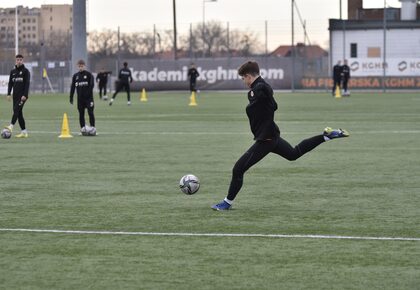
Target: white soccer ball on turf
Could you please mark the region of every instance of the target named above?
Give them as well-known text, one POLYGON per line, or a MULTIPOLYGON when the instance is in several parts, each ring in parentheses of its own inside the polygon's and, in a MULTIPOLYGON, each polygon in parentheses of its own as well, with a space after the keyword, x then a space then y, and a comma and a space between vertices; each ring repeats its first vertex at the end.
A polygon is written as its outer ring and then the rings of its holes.
POLYGON ((200 186, 200 182, 198 178, 194 175, 190 174, 186 175, 184 175, 181 179, 179 183, 179 186, 182 192, 188 195, 190 195, 194 194, 199 190, 200 186))
POLYGON ((89 128, 88 132, 87 132, 89 136, 96 136, 97 132, 96 133, 96 128, 94 127, 89 127, 89 128))
POLYGON ((12 135, 12 133, 9 129, 5 128, 1 131, 1 137, 4 139, 10 139, 12 135))

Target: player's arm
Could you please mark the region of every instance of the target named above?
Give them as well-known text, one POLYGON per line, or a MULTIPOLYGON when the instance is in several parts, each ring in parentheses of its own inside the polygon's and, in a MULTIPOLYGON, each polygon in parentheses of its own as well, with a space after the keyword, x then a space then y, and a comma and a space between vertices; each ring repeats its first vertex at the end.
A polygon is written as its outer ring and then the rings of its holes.
POLYGON ((24 102, 28 99, 30 83, 30 74, 29 70, 26 70, 26 75, 25 79, 24 88, 23 96, 21 97, 21 101, 24 102))
POLYGON ((91 78, 90 83, 90 89, 93 90, 95 83, 93 75, 91 73, 91 77, 90 80, 91 78))
POLYGON ((131 84, 133 82, 132 73, 131 75, 131 70, 129 70, 129 79, 131 84))
POLYGON ((12 72, 10 72, 8 86, 7 95, 7 99, 10 100, 11 98, 11 94, 13 85, 12 80, 12 72))
POLYGON ((73 104, 73 98, 75 90, 75 74, 72 79, 72 81, 70 93, 70 104, 73 104))

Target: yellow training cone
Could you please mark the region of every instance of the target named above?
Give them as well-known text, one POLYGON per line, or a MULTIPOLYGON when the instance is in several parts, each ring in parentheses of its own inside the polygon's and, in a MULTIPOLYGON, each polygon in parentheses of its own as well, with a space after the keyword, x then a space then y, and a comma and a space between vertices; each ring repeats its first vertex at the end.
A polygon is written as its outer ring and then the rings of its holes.
POLYGON ((143 88, 141 94, 140 101, 145 102, 147 102, 147 97, 145 88, 143 88))
POLYGON ((196 101, 196 93, 197 92, 193 91, 190 97, 190 101, 189 106, 196 106, 198 105, 196 101))
POLYGON ((337 86, 335 92, 335 98, 341 98, 342 96, 341 95, 341 91, 340 86, 337 86))
POLYGON ((60 134, 59 138, 70 138, 74 137, 70 134, 69 124, 68 123, 68 118, 66 113, 64 113, 62 125, 61 136, 60 134))

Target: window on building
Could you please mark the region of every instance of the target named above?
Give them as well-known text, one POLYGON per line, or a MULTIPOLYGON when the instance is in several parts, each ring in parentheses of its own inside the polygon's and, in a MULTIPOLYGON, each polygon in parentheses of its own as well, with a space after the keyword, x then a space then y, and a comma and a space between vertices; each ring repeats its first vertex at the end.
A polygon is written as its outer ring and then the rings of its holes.
POLYGON ((381 48, 379 47, 368 47, 367 50, 367 57, 370 58, 380 58, 381 56, 381 48))
POLYGON ((357 52, 357 43, 351 43, 350 46, 350 57, 353 58, 357 58, 358 53, 357 52))

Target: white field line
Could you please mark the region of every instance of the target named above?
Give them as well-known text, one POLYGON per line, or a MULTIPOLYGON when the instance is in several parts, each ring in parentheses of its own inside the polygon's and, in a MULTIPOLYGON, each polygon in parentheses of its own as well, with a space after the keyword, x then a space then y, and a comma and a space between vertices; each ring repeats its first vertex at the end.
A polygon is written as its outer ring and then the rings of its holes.
MULTIPOLYGON (((249 135, 252 133, 248 132, 209 132, 185 131, 171 132, 167 131, 163 132, 141 131, 135 132, 106 132, 98 131, 98 135, 160 135, 249 135)), ((420 130, 390 130, 388 131, 363 131, 349 132, 353 135, 374 134, 420 134, 420 130)), ((282 132, 282 134, 289 135, 302 135, 317 134, 314 132, 282 132)), ((59 135, 61 133, 57 131, 31 131, 28 133, 41 134, 55 134, 59 135)), ((80 132, 72 132, 73 135, 78 135, 80 132)))
POLYGON ((0 228, 0 232, 16 232, 39 233, 67 234, 90 235, 122 235, 145 236, 165 236, 188 237, 232 237, 255 238, 273 238, 284 239, 288 238, 293 239, 333 239, 356 240, 370 240, 393 241, 420 241, 420 238, 410 237, 381 237, 359 236, 350 236, 328 235, 283 234, 261 234, 221 233, 175 233, 153 232, 136 232, 114 231, 89 231, 75 230, 31 229, 24 229, 0 228))

